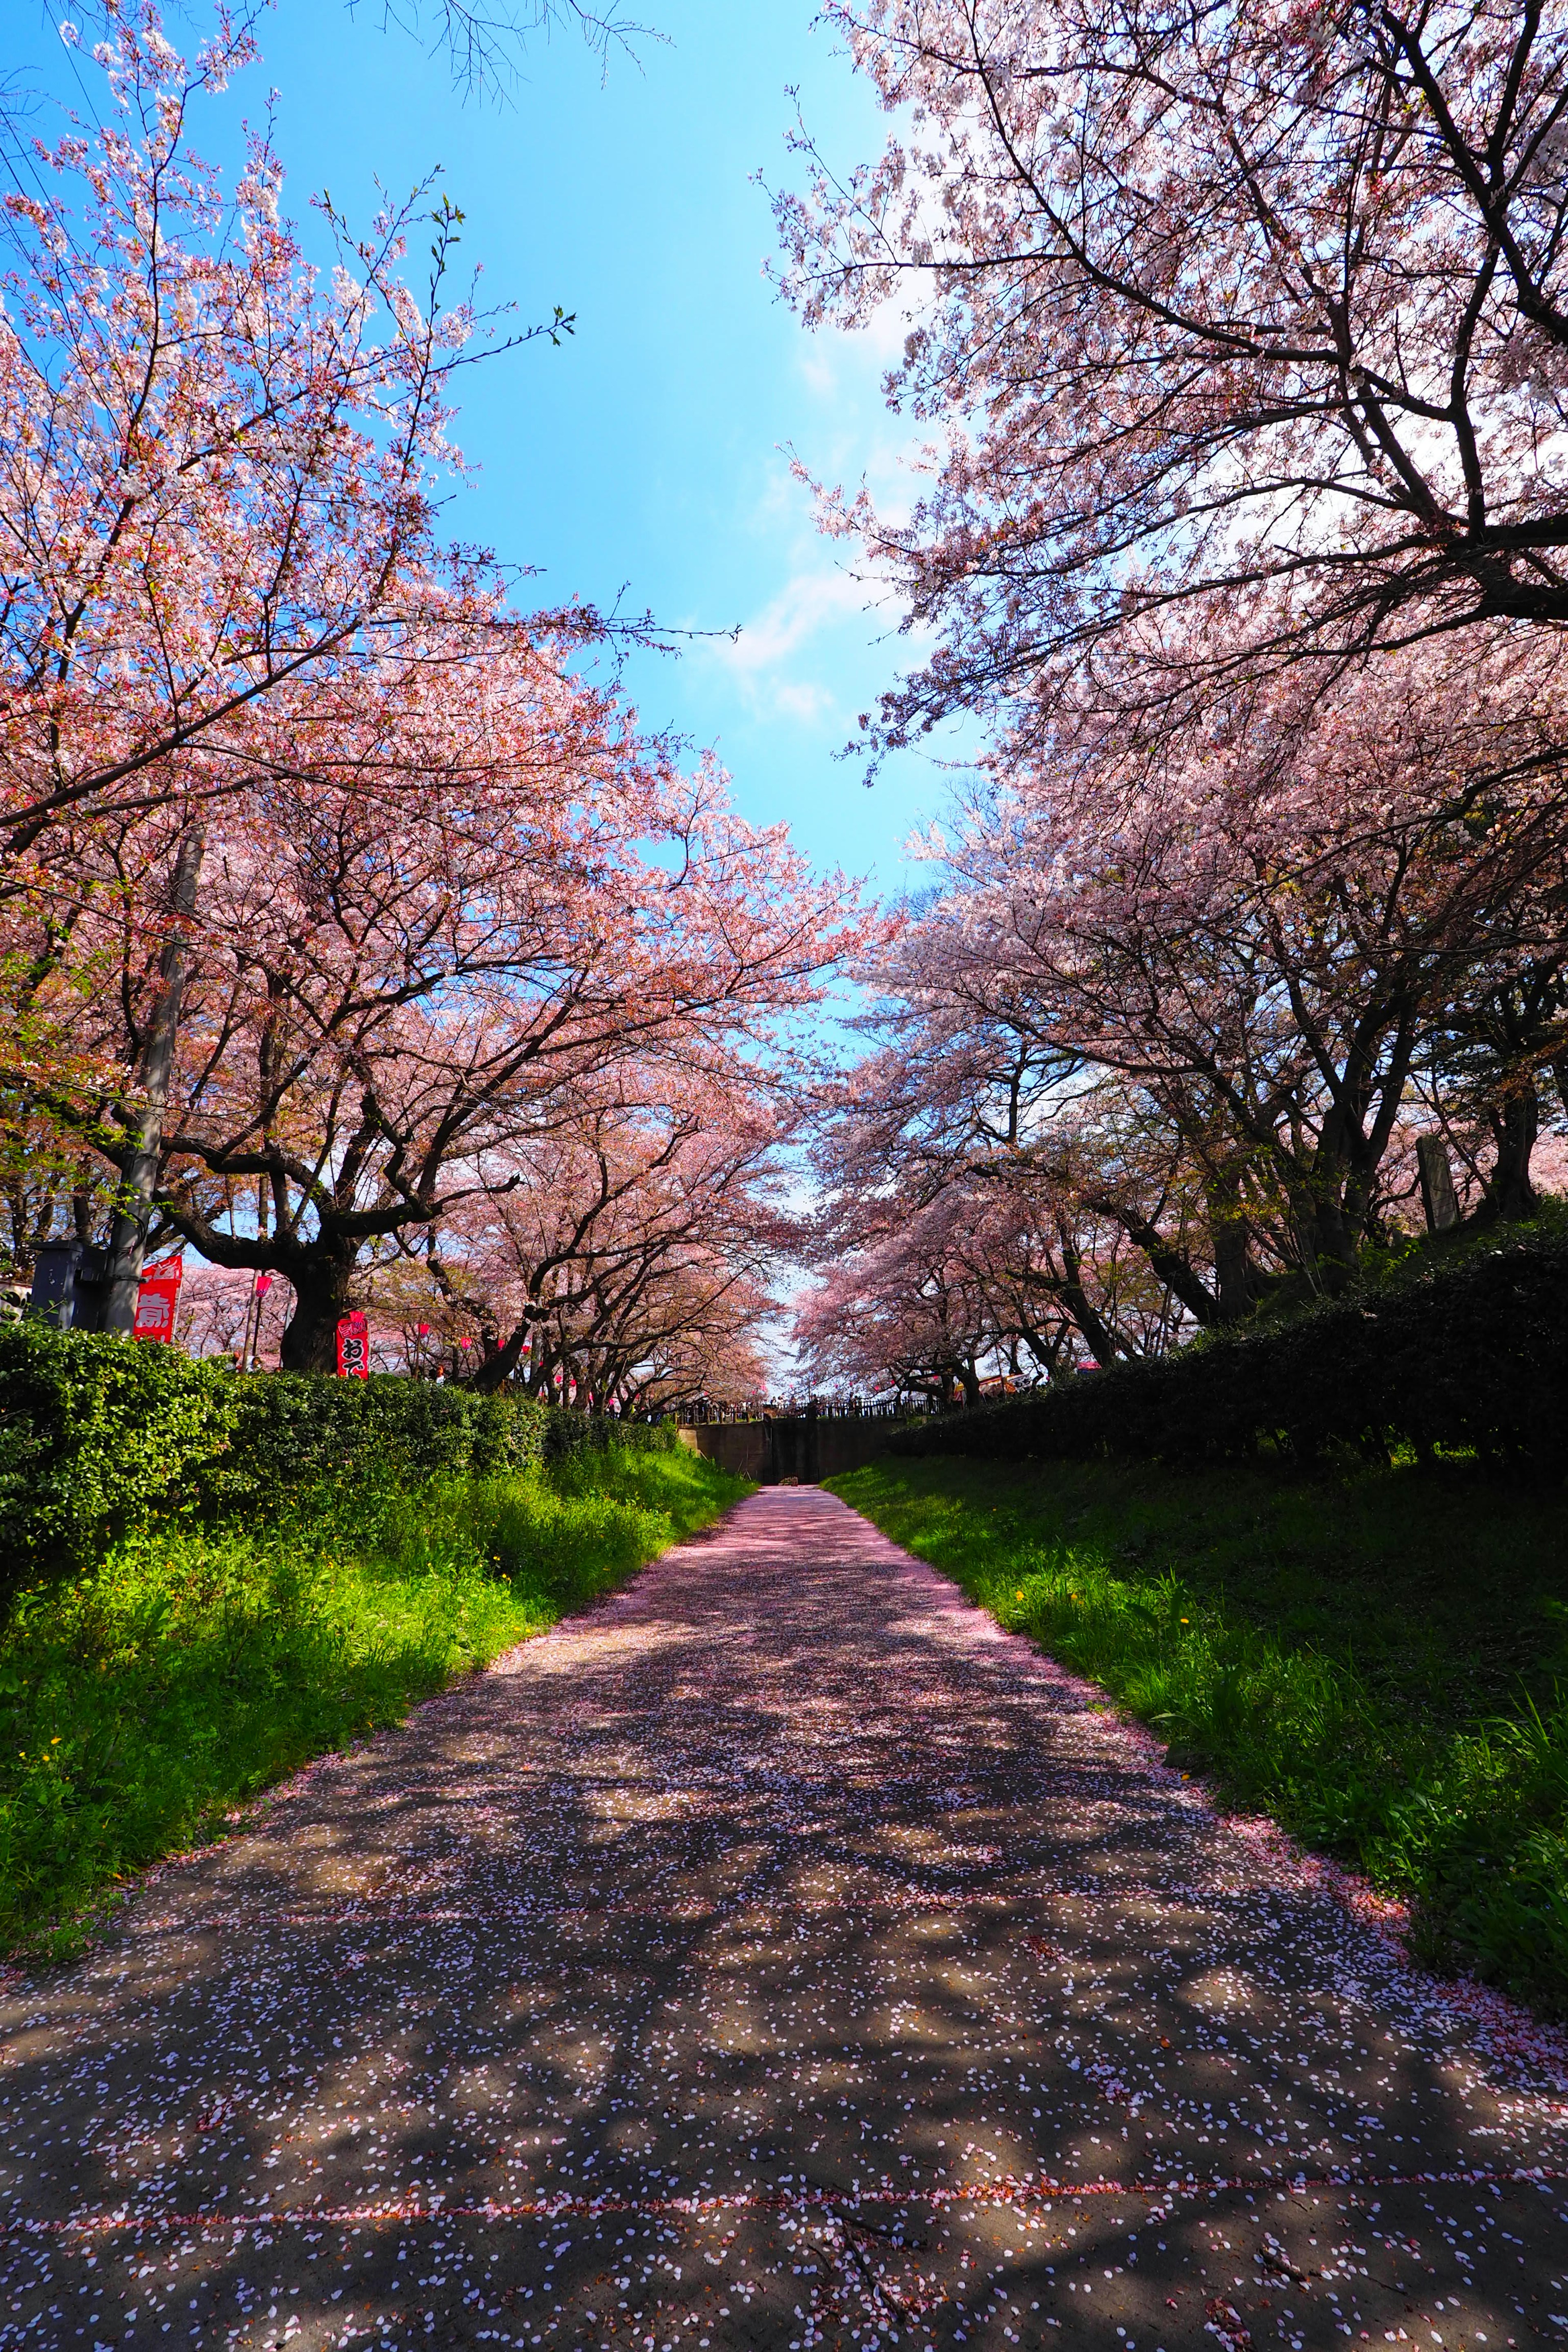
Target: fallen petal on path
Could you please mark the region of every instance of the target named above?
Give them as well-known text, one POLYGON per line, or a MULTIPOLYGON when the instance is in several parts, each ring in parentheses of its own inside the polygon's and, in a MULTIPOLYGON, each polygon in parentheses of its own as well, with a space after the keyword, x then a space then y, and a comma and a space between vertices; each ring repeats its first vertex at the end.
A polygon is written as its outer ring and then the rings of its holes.
POLYGON ((1 2345, 786 2347, 898 2345, 1320 2346, 1348 2338, 1509 2347, 1560 2340, 1568 2241, 1563 2042, 1488 1994, 1436 1984, 1407 1965, 1384 1911, 1274 1832, 1221 1818, 1140 1730, 819 1489, 766 1490, 616 1596, 427 1704, 400 1730, 300 1774, 232 1842, 156 1873, 87 1964, 12 1991, 0 2021, 1 2345))

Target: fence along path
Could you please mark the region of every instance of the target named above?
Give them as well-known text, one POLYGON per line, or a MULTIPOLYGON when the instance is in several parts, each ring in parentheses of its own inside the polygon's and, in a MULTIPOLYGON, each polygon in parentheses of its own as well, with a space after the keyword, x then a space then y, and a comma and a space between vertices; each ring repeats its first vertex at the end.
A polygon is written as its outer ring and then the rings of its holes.
POLYGON ((113 1944, 71 1973, 12 1990, 3 2019, 0 2345, 791 2347, 827 2345, 1322 2346, 1340 2339, 1521 2347, 1560 2339, 1567 2299, 1562 2046, 1499 2003, 1435 1987, 1283 1842, 1224 1824, 1141 1736, 823 1492, 773 1488, 620 1594, 422 1708, 405 1728, 307 1772, 227 1844, 165 1870, 139 1893, 113 1944))

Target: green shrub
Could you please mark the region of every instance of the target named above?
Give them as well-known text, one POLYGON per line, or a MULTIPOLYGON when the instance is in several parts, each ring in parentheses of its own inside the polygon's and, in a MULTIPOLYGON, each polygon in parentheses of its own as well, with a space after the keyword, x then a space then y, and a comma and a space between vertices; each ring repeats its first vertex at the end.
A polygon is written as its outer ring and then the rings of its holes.
POLYGON ((1551 1229, 1470 1248, 1460 1257, 1426 1257, 1405 1272, 1266 1328, 1207 1335, 1167 1357, 1127 1361, 971 1412, 916 1426, 892 1442, 904 1454, 957 1453, 998 1460, 1090 1458, 1116 1454, 1181 1464, 1247 1456, 1265 1445, 1308 1462, 1337 1442, 1378 1457, 1405 1445, 1425 1457, 1454 1451, 1538 1477, 1560 1478, 1568 1465, 1568 1239, 1551 1229))
POLYGON ((51 1561, 92 1559, 124 1531, 201 1492, 205 1474, 229 1444, 236 1420, 237 1382, 211 1366, 195 1363, 169 1349, 94 1335, 65 1333, 34 1322, 0 1327, 0 1605, 36 1568, 51 1561))
POLYGON ((210 1471, 205 1486, 214 1498, 228 1501, 260 1499, 324 1479, 352 1476, 384 1466, 413 1476, 470 1472, 482 1476, 544 1459, 549 1407, 527 1399, 474 1394, 464 1387, 377 1375, 364 1381, 309 1374, 268 1374, 231 1379, 238 1396, 228 1452, 210 1471))
POLYGON ((580 1413, 513 1394, 479 1395, 468 1387, 377 1375, 365 1382, 319 1375, 237 1375, 226 1363, 196 1363, 169 1348, 23 1322, 0 1328, 0 1608, 26 1578, 46 1569, 89 1563, 126 1533, 184 1513, 213 1522, 237 1511, 275 1513, 298 1491, 326 1480, 354 1482, 389 1471, 416 1482, 439 1474, 491 1476, 585 1450, 668 1448, 673 1432, 580 1413))

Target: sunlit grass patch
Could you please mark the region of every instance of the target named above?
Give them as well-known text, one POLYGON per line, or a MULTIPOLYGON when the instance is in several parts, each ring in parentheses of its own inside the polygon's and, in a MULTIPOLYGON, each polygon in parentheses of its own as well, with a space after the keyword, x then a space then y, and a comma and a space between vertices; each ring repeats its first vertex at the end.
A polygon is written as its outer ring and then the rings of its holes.
POLYGON ((127 1538, 92 1572, 41 1584, 19 1596, 0 1640, 0 1938, 43 1954, 73 1950, 93 1906, 111 1897, 116 1879, 222 1828, 225 1815, 307 1759, 399 1719, 416 1700, 607 1591, 663 1549, 712 1518, 745 1488, 690 1453, 611 1453, 575 1455, 548 1473, 319 1488, 285 1504, 267 1524, 210 1528, 180 1521, 127 1538))
POLYGON ((1568 2013, 1568 1518, 1561 1493, 1511 1489, 1467 1469, 1356 1469, 1312 1479, 1246 1467, 1189 1474, 1095 1463, 1005 1467, 944 1457, 879 1463, 832 1484, 897 1541, 947 1572, 996 1617, 1110 1692, 1167 1740, 1173 1761, 1213 1776, 1232 1801, 1269 1813, 1305 1841, 1352 1863, 1381 1888, 1413 1899, 1418 1953, 1503 1983, 1551 2013, 1568 2013))

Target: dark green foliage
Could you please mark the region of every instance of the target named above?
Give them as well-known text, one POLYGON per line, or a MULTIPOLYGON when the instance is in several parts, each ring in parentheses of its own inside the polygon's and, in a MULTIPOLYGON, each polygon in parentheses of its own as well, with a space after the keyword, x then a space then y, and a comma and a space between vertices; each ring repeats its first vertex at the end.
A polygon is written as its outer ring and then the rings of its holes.
POLYGON ((1167 1741, 1172 1759, 1412 1903, 1417 1955, 1504 1985, 1552 2015, 1568 2015, 1568 1527, 1560 1496, 1537 1486, 1508 1486, 1466 1464, 1345 1465, 1308 1477, 1276 1461, 1185 1471, 1093 1462, 1024 1465, 887 1459, 833 1485, 894 1538, 951 1575, 996 1616, 1110 1691, 1167 1741))
POLYGON ((493 1397, 477 1397, 455 1385, 419 1382, 382 1375, 362 1382, 310 1373, 234 1377, 230 1384, 239 1392, 230 1451, 207 1481, 214 1494, 250 1498, 384 1465, 412 1475, 469 1472, 484 1475, 542 1458, 545 1407, 493 1397))
POLYGON ((1381 1456, 1405 1445, 1423 1456, 1459 1452, 1538 1477, 1560 1478, 1568 1465, 1568 1239, 1549 1232, 1503 1239, 1455 1258, 1424 1258, 1394 1278, 1313 1306, 1280 1325, 1208 1336, 1167 1357, 1127 1362, 916 1428, 894 1441, 900 1453, 961 1453, 1000 1460, 1089 1458, 1117 1454, 1182 1464, 1242 1457, 1268 1445, 1306 1462, 1339 1443, 1381 1456))
POLYGON ((0 1606, 28 1575, 93 1559, 126 1531, 182 1512, 211 1519, 235 1510, 268 1510, 304 1486, 388 1471, 416 1480, 438 1474, 486 1476, 558 1459, 581 1448, 666 1448, 673 1433, 552 1407, 522 1396, 482 1396, 465 1387, 380 1376, 364 1382, 318 1375, 237 1375, 226 1363, 195 1363, 170 1348, 47 1328, 32 1321, 0 1326, 0 1606))
POLYGON ((45 1562, 92 1557, 115 1537, 200 1488, 205 1473, 231 1444, 238 1382, 166 1348, 57 1330, 32 1322, 0 1324, 0 1607, 25 1576, 45 1562))
POLYGON ((485 1476, 562 1458, 581 1449, 664 1449, 675 1442, 672 1432, 558 1408, 519 1394, 481 1394, 459 1384, 437 1384, 383 1375, 361 1381, 312 1374, 228 1376, 238 1395, 227 1457, 208 1475, 207 1487, 215 1495, 249 1496, 387 1466, 417 1477, 444 1472, 485 1476))

